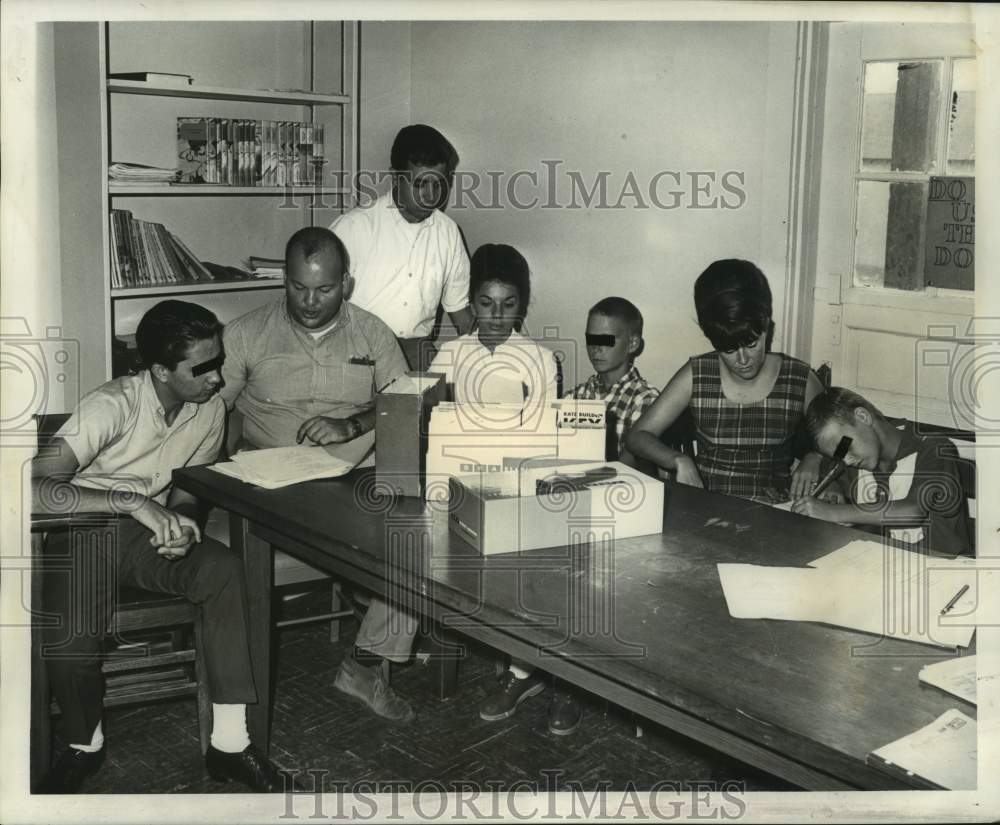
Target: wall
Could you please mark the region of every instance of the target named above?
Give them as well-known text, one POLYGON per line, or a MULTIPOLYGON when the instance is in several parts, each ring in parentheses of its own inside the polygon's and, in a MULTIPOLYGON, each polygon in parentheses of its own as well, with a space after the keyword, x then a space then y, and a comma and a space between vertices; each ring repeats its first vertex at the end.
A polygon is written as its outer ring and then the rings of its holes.
POLYGON ((487 179, 475 192, 488 209, 456 202, 450 212, 463 229, 470 251, 485 242, 510 242, 526 255, 534 275, 529 330, 538 338, 547 330, 567 339, 567 384, 589 369, 584 351, 572 352, 583 331, 587 308, 604 295, 619 294, 639 304, 646 318, 646 349, 639 368, 659 385, 688 357, 709 348, 695 323, 691 294, 694 279, 714 258, 741 257, 761 261, 776 293, 775 318, 781 318, 785 251, 774 246, 783 242, 793 97, 783 91, 795 69, 795 24, 417 22, 412 24, 411 120, 436 125, 453 141, 461 155, 460 169, 487 179), (614 205, 632 173, 647 206, 649 183, 662 171, 680 172, 682 179, 660 178, 659 203, 677 208, 638 208, 638 199, 627 195, 616 208, 545 208, 545 203, 570 203, 573 192, 568 173, 576 172, 589 189, 599 173, 606 173, 609 206, 614 205), (719 185, 726 171, 742 172, 745 202, 719 185), (700 176, 696 193, 690 173, 714 173, 716 184, 700 176), (539 198, 533 209, 512 208, 510 195, 522 203, 539 198), (742 208, 699 208, 715 200, 742 208), (501 182, 499 188, 488 184, 491 170, 501 182), (556 173, 548 177, 543 160, 551 161, 556 173))
POLYGON ((359 107, 359 169, 375 172, 388 169, 390 149, 396 133, 400 127, 410 122, 411 68, 411 24, 407 22, 387 22, 365 21, 360 24, 359 107))
POLYGON ((78 349, 70 342, 65 347, 56 340, 63 332, 60 255, 58 242, 60 225, 60 191, 56 163, 56 103, 54 65, 56 48, 53 24, 4 23, 3 38, 4 101, 1 109, 3 137, 3 234, 0 243, 3 276, 0 283, 3 346, 2 405, 0 417, 8 431, 36 412, 62 410, 67 394, 71 399, 78 391, 78 349), (61 353, 59 364, 53 360, 57 352, 61 353))

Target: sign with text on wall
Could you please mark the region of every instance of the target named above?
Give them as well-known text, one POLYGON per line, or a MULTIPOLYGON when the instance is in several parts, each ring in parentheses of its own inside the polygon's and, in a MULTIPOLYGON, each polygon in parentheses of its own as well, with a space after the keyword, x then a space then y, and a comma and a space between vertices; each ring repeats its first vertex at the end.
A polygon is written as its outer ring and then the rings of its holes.
POLYGON ((943 288, 974 290, 975 230, 974 177, 930 177, 926 221, 926 252, 924 274, 925 285, 943 288))

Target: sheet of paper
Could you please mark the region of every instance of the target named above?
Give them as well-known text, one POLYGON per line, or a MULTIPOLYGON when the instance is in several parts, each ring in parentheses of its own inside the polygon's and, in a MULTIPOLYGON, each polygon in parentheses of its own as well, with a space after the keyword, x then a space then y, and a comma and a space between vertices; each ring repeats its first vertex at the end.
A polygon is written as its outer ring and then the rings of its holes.
POLYGON ((227 462, 219 462, 209 467, 215 471, 238 479, 242 481, 246 480, 237 463, 232 460, 227 462))
POLYGON ((244 451, 234 456, 234 461, 215 466, 219 472, 234 476, 258 486, 273 489, 308 480, 337 477, 347 473, 372 452, 374 441, 373 430, 349 442, 321 447, 301 445, 291 447, 244 451))
MULTIPOLYGON (((975 583, 975 570, 946 561, 941 568, 929 566, 927 557, 909 558, 918 554, 904 552, 901 558, 888 554, 899 566, 894 568, 882 560, 881 546, 874 543, 858 542, 872 547, 813 568, 788 568, 747 565, 718 564, 718 570, 730 613, 736 619, 764 618, 820 622, 878 635, 944 647, 969 646, 975 627, 969 620, 949 621, 950 613, 942 616, 940 611, 965 583, 975 583)), ((960 610, 964 596, 953 609, 960 610)))
POLYGON ((300 445, 301 446, 247 451, 237 454, 234 460, 246 478, 253 483, 264 486, 290 484, 310 479, 340 475, 347 472, 354 466, 350 463, 332 456, 325 450, 317 447, 300 445))
POLYGON ((805 568, 770 567, 746 564, 721 564, 717 565, 720 578, 729 611, 733 617, 742 619, 763 618, 806 621, 821 621, 815 606, 815 590, 819 584, 815 571, 805 568))
POLYGON ((969 790, 977 788, 977 748, 976 721, 955 709, 949 709, 932 723, 902 738, 873 751, 872 755, 883 762, 929 781, 941 787, 952 790, 969 790))
MULTIPOLYGON (((364 460, 370 457, 374 462, 375 431, 372 429, 353 440, 345 443, 329 445, 322 448, 332 457, 348 463, 353 467, 361 465, 364 460)), ((372 466, 372 463, 367 463, 362 466, 372 466)))
POLYGON ((951 659, 924 666, 919 673, 919 680, 965 700, 973 704, 977 704, 976 676, 976 655, 951 659))
POLYGON ((824 598, 828 602, 830 621, 870 632, 944 646, 969 646, 975 627, 975 612, 978 595, 976 564, 972 558, 943 559, 886 545, 873 540, 857 540, 809 564, 829 576, 829 592, 824 598), (946 614, 941 612, 965 585, 966 591, 946 614), (835 600, 833 594, 852 594, 852 599, 835 600))

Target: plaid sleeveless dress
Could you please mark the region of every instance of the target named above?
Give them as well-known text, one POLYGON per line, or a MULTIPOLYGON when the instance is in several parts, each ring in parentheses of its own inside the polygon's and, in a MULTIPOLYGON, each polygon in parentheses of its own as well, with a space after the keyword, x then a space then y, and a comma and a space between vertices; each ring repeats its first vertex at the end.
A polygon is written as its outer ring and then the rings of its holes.
POLYGON ((690 359, 693 381, 690 407, 696 428, 697 446, 696 464, 707 489, 740 497, 773 501, 786 500, 789 494, 793 436, 804 415, 806 386, 810 367, 804 362, 780 353, 781 363, 776 381, 769 395, 761 401, 743 404, 729 401, 722 392, 719 358, 714 351, 690 359))

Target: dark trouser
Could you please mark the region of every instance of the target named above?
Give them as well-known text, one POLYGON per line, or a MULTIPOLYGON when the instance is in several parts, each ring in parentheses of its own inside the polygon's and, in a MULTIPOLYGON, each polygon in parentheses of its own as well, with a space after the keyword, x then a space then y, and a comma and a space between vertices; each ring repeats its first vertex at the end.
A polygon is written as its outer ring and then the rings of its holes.
POLYGON ((430 336, 415 338, 396 338, 412 371, 426 372, 437 353, 436 346, 430 336))
POLYGON ((245 587, 241 559, 222 544, 210 538, 190 548, 186 557, 172 562, 160 556, 149 542, 153 533, 129 517, 100 529, 75 528, 50 534, 46 545, 43 611, 60 617, 55 626, 43 629, 43 652, 51 687, 62 712, 60 736, 70 744, 88 744, 103 712, 104 679, 100 668, 102 640, 108 631, 120 586, 136 586, 147 590, 184 596, 202 609, 202 649, 211 700, 216 703, 246 704, 258 701, 251 672, 247 632, 245 587))

